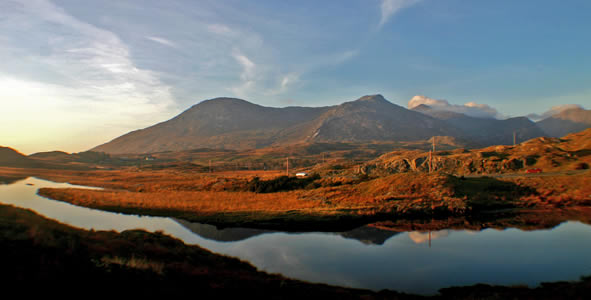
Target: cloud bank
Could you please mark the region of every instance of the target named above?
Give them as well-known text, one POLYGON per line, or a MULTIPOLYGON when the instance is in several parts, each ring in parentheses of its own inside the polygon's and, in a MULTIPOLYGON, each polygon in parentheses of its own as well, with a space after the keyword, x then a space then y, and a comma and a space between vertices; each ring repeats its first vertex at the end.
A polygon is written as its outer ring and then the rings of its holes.
POLYGON ((451 104, 446 100, 440 100, 431 98, 421 95, 417 95, 412 98, 408 103, 408 108, 412 109, 422 104, 429 106, 433 109, 441 111, 448 111, 460 113, 470 116, 474 117, 483 118, 501 118, 501 116, 496 109, 485 104, 479 104, 475 102, 470 102, 460 105, 451 104))

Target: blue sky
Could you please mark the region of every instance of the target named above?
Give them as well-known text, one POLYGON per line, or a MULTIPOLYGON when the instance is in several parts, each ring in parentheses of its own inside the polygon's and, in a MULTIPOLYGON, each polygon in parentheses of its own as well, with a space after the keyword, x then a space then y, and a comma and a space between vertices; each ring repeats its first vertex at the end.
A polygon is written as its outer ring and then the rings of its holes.
POLYGON ((476 1, 442 0, 224 1, 155 1, 2 0, 0 6, 0 145, 11 146, 27 153, 50 150, 83 151, 132 130, 145 127, 170 118, 194 104, 206 99, 222 96, 238 97, 265 106, 318 106, 338 104, 368 94, 381 93, 392 102, 405 107, 415 95, 427 96, 415 99, 462 111, 480 111, 499 118, 545 112, 556 106, 576 104, 589 109, 591 102, 591 1, 476 1))

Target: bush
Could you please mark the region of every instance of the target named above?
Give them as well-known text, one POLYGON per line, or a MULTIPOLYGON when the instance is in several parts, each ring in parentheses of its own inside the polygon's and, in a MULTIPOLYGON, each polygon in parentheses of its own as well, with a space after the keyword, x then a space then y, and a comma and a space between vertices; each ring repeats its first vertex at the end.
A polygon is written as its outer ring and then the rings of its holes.
POLYGON ((308 177, 302 178, 283 176, 274 179, 268 180, 261 180, 257 176, 247 183, 247 190, 258 193, 270 193, 282 191, 287 191, 299 189, 312 189, 321 186, 313 181, 321 178, 317 173, 313 175, 308 177))

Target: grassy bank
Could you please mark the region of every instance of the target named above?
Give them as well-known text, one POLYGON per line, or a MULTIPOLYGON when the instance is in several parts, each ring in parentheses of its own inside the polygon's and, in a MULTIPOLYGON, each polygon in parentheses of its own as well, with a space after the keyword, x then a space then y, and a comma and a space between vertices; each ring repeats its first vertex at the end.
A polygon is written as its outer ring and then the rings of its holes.
POLYGON ((505 299, 509 298, 546 299, 584 299, 591 289, 591 276, 574 282, 544 283, 537 288, 492 286, 482 284, 466 287, 453 287, 442 289, 438 295, 427 297, 387 291, 376 292, 308 283, 258 271, 251 265, 232 258, 217 255, 196 246, 187 246, 180 241, 160 233, 151 233, 135 230, 118 233, 111 231, 88 231, 73 228, 42 217, 31 211, 0 204, 0 278, 4 284, 5 292, 18 291, 20 295, 40 294, 49 295, 79 295, 83 293, 106 296, 182 296, 197 295, 201 298, 249 295, 261 299, 300 299, 304 297, 337 299, 505 299))

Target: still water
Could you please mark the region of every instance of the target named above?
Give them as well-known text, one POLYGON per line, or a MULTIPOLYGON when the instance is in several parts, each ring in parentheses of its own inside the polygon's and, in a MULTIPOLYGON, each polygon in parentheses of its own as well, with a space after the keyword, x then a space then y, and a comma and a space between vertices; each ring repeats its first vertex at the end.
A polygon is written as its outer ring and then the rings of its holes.
POLYGON ((243 228, 233 228, 218 230, 213 226, 160 217, 125 215, 80 207, 38 196, 37 189, 44 187, 83 187, 32 178, 28 178, 9 184, 0 184, 0 202, 33 210, 46 217, 77 228, 121 231, 131 229, 160 230, 189 244, 194 244, 218 253, 240 258, 251 263, 261 270, 307 281, 374 290, 389 289, 411 293, 434 294, 442 287, 471 285, 478 283, 509 285, 525 284, 533 287, 542 282, 579 279, 581 275, 591 275, 591 226, 577 222, 566 222, 550 230, 523 231, 516 229, 472 231, 466 230, 443 230, 429 233, 423 232, 407 232, 399 233, 366 227, 347 232, 331 233, 289 233, 243 228))

